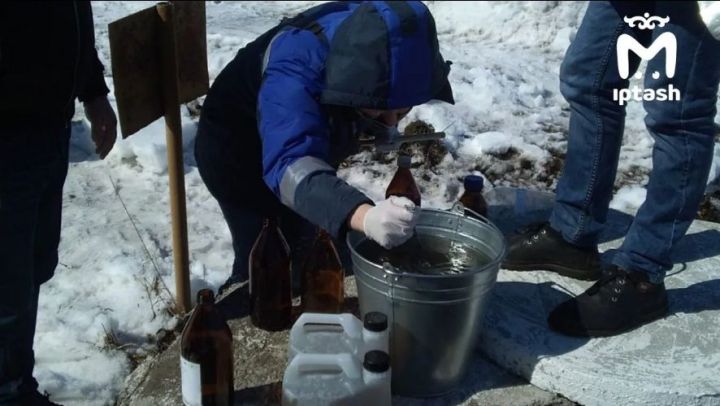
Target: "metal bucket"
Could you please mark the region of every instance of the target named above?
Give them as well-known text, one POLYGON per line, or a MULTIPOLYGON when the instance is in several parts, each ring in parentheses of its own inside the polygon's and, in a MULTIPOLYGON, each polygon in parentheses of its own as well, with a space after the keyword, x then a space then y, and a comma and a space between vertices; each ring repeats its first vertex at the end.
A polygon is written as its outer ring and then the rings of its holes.
POLYGON ((392 390, 395 395, 415 397, 440 396, 452 390, 459 382, 465 373, 482 324, 486 302, 495 283, 500 263, 505 255, 506 245, 503 235, 492 223, 464 216, 461 210, 446 211, 423 208, 415 232, 468 244, 491 259, 487 265, 455 275, 433 275, 397 272, 392 266, 369 262, 355 250, 366 238, 361 234, 353 231, 347 237, 357 284, 360 309, 363 316, 370 311, 380 311, 387 315, 391 327, 390 348, 392 367, 392 390))

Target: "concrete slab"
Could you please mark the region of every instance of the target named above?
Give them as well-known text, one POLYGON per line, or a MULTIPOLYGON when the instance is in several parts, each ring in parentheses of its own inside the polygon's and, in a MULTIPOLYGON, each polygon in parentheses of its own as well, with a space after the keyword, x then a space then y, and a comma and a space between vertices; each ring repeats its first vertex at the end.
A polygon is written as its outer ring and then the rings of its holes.
MULTIPOLYGON (((565 337, 551 332, 546 325, 547 314, 559 303, 585 290, 592 283, 578 281, 546 272, 519 272, 501 271, 487 310, 485 322, 470 370, 455 392, 444 397, 426 400, 394 397, 393 403, 399 405, 571 405, 572 401, 587 405, 720 405, 720 278, 720 224, 696 221, 675 251, 672 259, 677 264, 666 281, 670 298, 671 316, 617 337, 590 340, 565 337)), ((241 287, 222 299, 223 308, 228 312, 235 345, 235 383, 237 404, 279 404, 282 375, 286 364, 287 332, 267 333, 252 327, 247 316, 247 291, 241 287)), ((163 405, 180 404, 179 362, 178 341, 163 353, 143 363, 128 379, 127 386, 117 403, 121 405, 163 405)), ((505 232, 525 223, 544 220, 553 196, 540 193, 526 193, 519 199, 512 194, 512 206, 491 206, 490 215, 505 232)), ((607 257, 619 246, 632 218, 629 214, 612 211, 601 249, 607 257)), ((353 276, 346 278, 349 311, 357 312, 357 300, 353 276)))
MULTIPOLYGON (((499 365, 518 374, 540 388, 561 394, 571 400, 588 405, 720 405, 720 271, 720 224, 696 221, 674 251, 673 258, 675 266, 666 281, 670 303, 670 316, 617 337, 597 339, 576 339, 555 334, 547 328, 546 317, 557 304, 586 289, 593 283, 578 281, 547 272, 514 272, 501 270, 488 308, 486 320, 480 339, 481 350, 499 365)), ((613 212, 601 248, 604 256, 610 256, 621 243, 632 217, 625 213, 613 212)), ((514 212, 507 209, 495 211, 496 220, 502 222, 502 214, 514 212)), ((535 220, 542 219, 543 214, 537 210, 535 220)))
MULTIPOLYGON (((247 289, 240 288, 221 299, 222 307, 230 319, 229 323, 234 335, 234 343, 236 404, 249 405, 276 405, 280 403, 282 378, 287 361, 288 332, 268 333, 253 327, 247 316, 247 289)), ((405 406, 414 405, 433 406, 463 404, 461 405, 569 406, 573 403, 555 394, 541 390, 500 368, 476 350, 468 373, 455 392, 439 398, 428 399, 394 398, 392 404, 405 406)), ((179 340, 176 340, 166 351, 140 365, 127 380, 125 388, 118 401, 117 405, 130 405, 149 406, 182 404, 180 389, 179 364, 179 340)), ((358 314, 354 276, 346 277, 346 291, 349 299, 347 310, 358 314)))

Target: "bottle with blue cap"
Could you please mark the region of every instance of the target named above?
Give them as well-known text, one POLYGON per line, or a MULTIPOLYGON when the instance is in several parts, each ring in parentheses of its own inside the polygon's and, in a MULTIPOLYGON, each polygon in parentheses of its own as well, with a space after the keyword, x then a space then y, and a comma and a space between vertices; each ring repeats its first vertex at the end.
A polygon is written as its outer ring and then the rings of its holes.
POLYGON ((487 203, 483 195, 484 179, 482 176, 472 175, 467 175, 464 180, 464 193, 459 200, 465 208, 471 210, 466 210, 465 214, 476 218, 475 213, 487 218, 487 203))

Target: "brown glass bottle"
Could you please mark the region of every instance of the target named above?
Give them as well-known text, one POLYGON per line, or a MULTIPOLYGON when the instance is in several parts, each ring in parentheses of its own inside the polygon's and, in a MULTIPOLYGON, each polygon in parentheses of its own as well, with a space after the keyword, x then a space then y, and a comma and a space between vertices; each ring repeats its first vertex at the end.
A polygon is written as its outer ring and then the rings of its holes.
POLYGON ((410 170, 411 158, 409 155, 399 154, 397 162, 398 168, 394 176, 386 189, 385 197, 388 198, 391 196, 400 196, 405 197, 412 201, 419 208, 421 204, 421 195, 410 170))
MULTIPOLYGON (((484 179, 480 176, 470 175, 465 177, 464 184, 465 191, 459 200, 465 208, 469 209, 484 217, 487 217, 487 203, 483 195, 484 179)), ((477 217, 471 212, 466 210, 466 215, 477 217)))
POLYGON ((277 219, 270 218, 265 220, 264 225, 250 253, 249 266, 250 313, 252 322, 256 327, 270 331, 278 331, 288 328, 291 323, 292 297, 291 286, 291 264, 289 247, 278 226, 277 219))
POLYGON ((232 334, 223 316, 214 305, 215 301, 213 291, 208 289, 198 291, 197 298, 197 304, 189 320, 184 328, 181 339, 181 375, 183 402, 186 405, 232 405, 234 392, 233 367, 233 355, 232 334))
MULTIPOLYGON (((398 168, 386 190, 386 198, 393 196, 399 196, 408 198, 416 205, 416 209, 419 210, 421 203, 421 196, 419 190, 410 170, 411 162, 411 156, 399 153, 397 162, 398 168)), ((421 244, 415 233, 411 238, 402 244, 391 249, 385 251, 385 259, 396 266, 410 262, 417 258, 423 251, 421 244)))
POLYGON ((325 230, 319 229, 318 234, 306 258, 302 268, 302 299, 301 303, 303 312, 330 313, 341 313, 344 300, 344 271, 339 256, 330 236, 325 230))

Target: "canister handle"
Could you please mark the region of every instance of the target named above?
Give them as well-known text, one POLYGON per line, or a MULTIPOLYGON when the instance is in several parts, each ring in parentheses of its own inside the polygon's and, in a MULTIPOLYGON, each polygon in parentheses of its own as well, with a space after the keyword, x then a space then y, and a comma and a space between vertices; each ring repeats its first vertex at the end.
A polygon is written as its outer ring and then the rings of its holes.
MULTIPOLYGON (((319 324, 334 325, 342 327, 343 331, 348 334, 355 334, 357 329, 353 328, 353 322, 357 320, 354 315, 349 313, 337 314, 309 313, 303 313, 297 320, 291 334, 299 329, 295 327, 298 326, 300 330, 305 330, 305 327, 310 324, 319 324)), ((361 322, 357 321, 357 325, 361 322)))
POLYGON ((298 381, 301 375, 327 374, 329 372, 334 372, 343 374, 351 379, 357 379, 361 373, 354 365, 353 355, 349 353, 331 354, 310 354, 300 353, 292 359, 287 368, 284 375, 284 381, 298 381))

